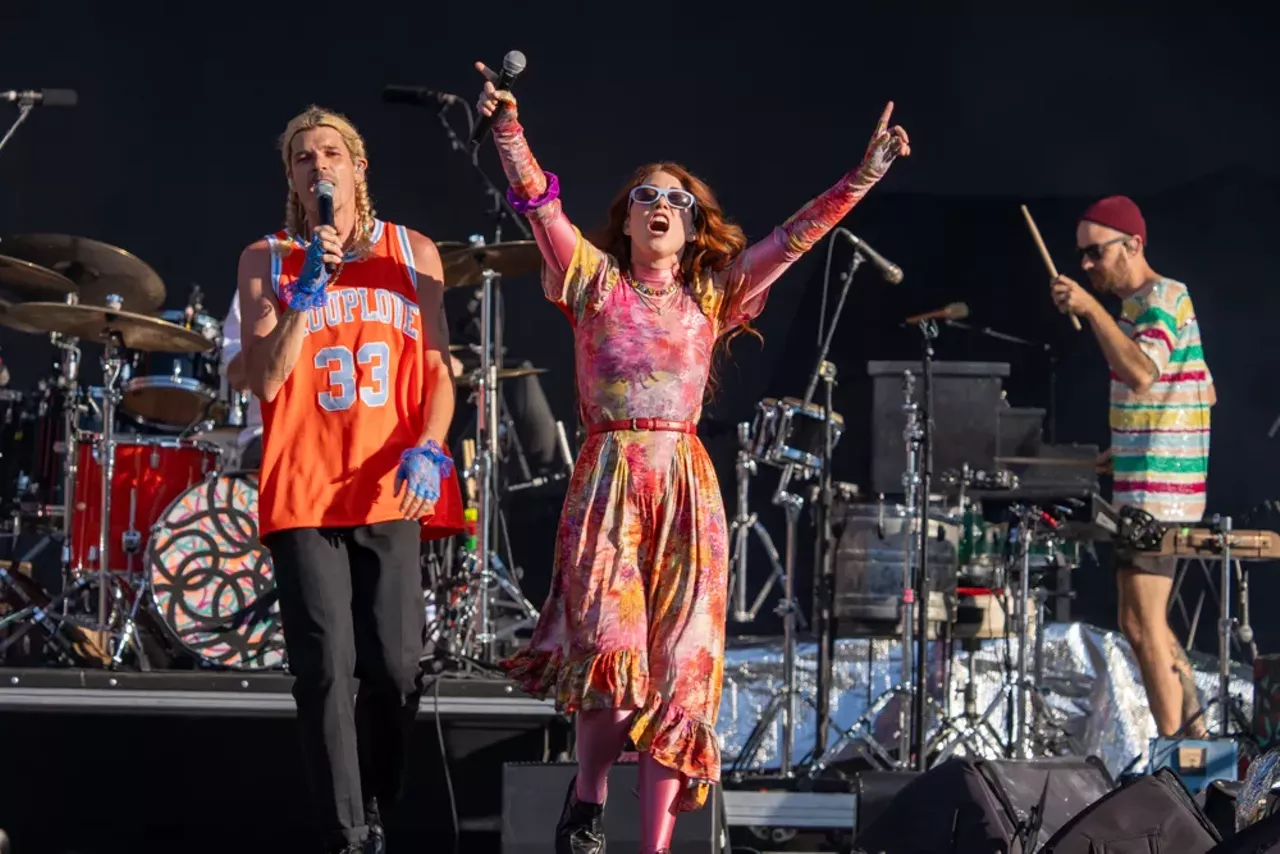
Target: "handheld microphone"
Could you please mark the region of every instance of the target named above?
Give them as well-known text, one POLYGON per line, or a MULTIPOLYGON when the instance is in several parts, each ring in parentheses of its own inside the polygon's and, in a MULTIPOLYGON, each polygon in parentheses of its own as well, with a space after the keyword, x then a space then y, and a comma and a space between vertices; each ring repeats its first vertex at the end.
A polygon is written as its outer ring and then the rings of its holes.
POLYGON ((434 104, 449 105, 456 103, 460 100, 458 96, 422 87, 389 85, 384 87, 382 100, 386 103, 417 105, 417 106, 434 104))
MULTIPOLYGON (((315 190, 319 211, 320 225, 334 227, 334 206, 333 197, 335 188, 332 182, 323 179, 317 182, 315 190)), ((332 262, 326 262, 325 267, 327 272, 331 274, 335 271, 336 267, 332 262)))
POLYGON ((75 90, 65 89, 45 89, 43 90, 16 90, 0 91, 0 102, 17 103, 22 106, 36 106, 40 105, 56 107, 69 107, 76 106, 78 102, 78 95, 75 90))
MULTIPOLYGON (((496 89, 506 91, 510 89, 516 78, 526 68, 526 58, 522 52, 514 50, 507 53, 503 60, 503 68, 498 80, 494 84, 496 89)), ((494 116, 481 116, 474 129, 470 141, 473 149, 479 145, 489 133, 494 116)))
POLYGON ((864 241, 842 227, 839 231, 851 242, 858 251, 877 268, 884 279, 891 284, 899 284, 903 279, 903 272, 901 268, 887 260, 872 248, 864 241))

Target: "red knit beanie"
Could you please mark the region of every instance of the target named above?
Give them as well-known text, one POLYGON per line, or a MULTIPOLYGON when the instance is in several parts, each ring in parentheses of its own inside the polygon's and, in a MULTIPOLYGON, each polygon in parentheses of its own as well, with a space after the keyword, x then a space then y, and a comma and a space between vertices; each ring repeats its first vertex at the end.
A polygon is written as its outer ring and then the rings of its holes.
POLYGON ((1080 217, 1080 221, 1090 221, 1116 230, 1127 235, 1141 237, 1144 247, 1147 243, 1147 233, 1145 221, 1138 206, 1129 197, 1116 195, 1101 199, 1088 208, 1080 217))

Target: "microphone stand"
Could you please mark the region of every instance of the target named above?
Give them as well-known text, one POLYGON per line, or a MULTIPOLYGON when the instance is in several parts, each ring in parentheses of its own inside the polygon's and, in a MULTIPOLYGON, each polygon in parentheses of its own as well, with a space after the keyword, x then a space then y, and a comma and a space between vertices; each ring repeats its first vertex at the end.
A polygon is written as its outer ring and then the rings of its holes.
MULTIPOLYGON (((915 650, 916 663, 911 701, 911 755, 916 771, 923 772, 927 769, 925 742, 925 717, 927 681, 928 626, 930 583, 928 575, 929 513, 933 461, 932 376, 933 342, 938 336, 938 324, 931 319, 919 323, 922 339, 922 362, 921 429, 919 485, 917 513, 919 522, 917 563, 914 591, 916 625, 915 650)), ((904 657, 912 654, 910 650, 903 649, 904 657)))
POLYGON ((19 113, 17 118, 6 133, 3 138, 0 138, 0 149, 3 149, 20 125, 26 120, 34 105, 32 103, 20 103, 19 109, 19 113))
MULTIPOLYGON (((460 140, 446 117, 446 113, 450 104, 445 102, 437 112, 437 117, 447 136, 453 150, 465 155, 479 176, 487 194, 493 199, 493 208, 492 215, 495 220, 495 242, 501 242, 501 222, 504 217, 515 225, 522 233, 525 239, 533 239, 533 234, 527 223, 512 207, 506 197, 505 193, 499 190, 479 164, 478 149, 474 151, 460 140)), ((469 111, 467 123, 472 124, 469 111)))
POLYGON ((843 284, 805 393, 803 405, 808 406, 812 400, 820 379, 825 385, 824 437, 818 495, 815 505, 815 589, 816 633, 818 637, 818 658, 816 680, 817 715, 813 758, 818 761, 826 751, 827 733, 830 722, 830 692, 832 683, 834 640, 832 635, 834 584, 834 568, 832 557, 831 507, 833 496, 831 457, 833 453, 833 389, 837 370, 827 357, 854 276, 865 259, 861 251, 855 248, 848 270, 843 276, 843 284))
POLYGON ((1049 399, 1047 409, 1047 440, 1049 444, 1056 444, 1057 397, 1057 380, 1058 356, 1051 344, 1039 343, 995 330, 989 327, 978 327, 956 320, 945 320, 947 325, 991 338, 1000 341, 1033 349, 1043 350, 1048 361, 1049 375, 1049 399))

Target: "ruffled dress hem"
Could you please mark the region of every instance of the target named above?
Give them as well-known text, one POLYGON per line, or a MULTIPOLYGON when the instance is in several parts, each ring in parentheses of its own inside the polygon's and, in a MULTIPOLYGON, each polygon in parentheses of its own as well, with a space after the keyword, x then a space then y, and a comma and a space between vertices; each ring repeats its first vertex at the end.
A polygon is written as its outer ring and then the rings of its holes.
POLYGON ((562 651, 524 648, 499 664, 523 692, 542 700, 553 696, 557 711, 564 713, 610 709, 636 709, 628 734, 639 753, 648 753, 658 763, 679 772, 687 782, 675 805, 679 812, 695 811, 705 805, 711 787, 720 779, 720 749, 713 725, 694 716, 650 689, 644 651, 622 649, 565 662, 562 651))

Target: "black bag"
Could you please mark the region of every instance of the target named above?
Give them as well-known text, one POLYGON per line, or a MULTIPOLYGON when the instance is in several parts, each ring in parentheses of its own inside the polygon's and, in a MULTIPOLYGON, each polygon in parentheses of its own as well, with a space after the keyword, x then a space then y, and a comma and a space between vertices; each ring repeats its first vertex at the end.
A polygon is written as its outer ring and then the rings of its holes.
POLYGON ((1153 774, 1132 780, 1081 812, 1059 830, 1043 849, 1043 854, 1207 854, 1221 839, 1217 830, 1199 808, 1181 780, 1170 769, 1161 769, 1153 774))

